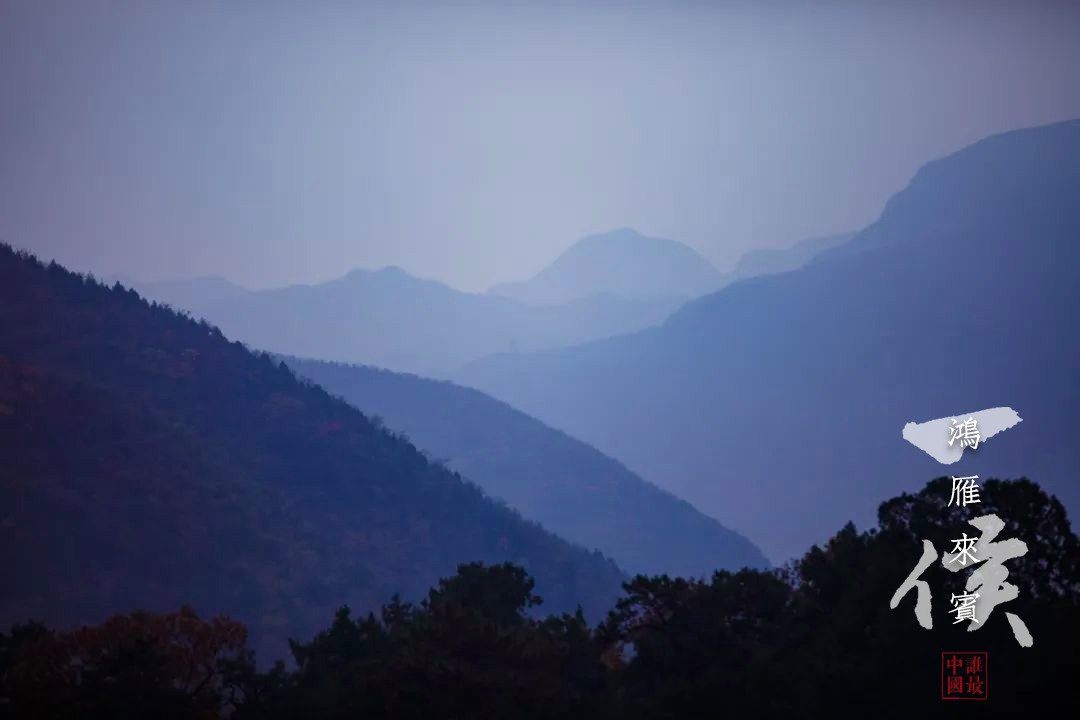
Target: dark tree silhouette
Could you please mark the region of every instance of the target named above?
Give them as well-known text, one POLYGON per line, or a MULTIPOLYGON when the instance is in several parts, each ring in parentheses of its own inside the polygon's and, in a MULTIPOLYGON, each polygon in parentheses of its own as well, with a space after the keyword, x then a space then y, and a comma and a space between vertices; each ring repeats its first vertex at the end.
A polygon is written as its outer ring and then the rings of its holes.
POLYGON ((139 613, 115 618, 99 628, 57 635, 39 625, 21 625, 0 639, 0 714, 48 717, 212 717, 222 712, 237 720, 293 718, 560 718, 815 717, 871 715, 884 718, 1031 714, 1057 711, 1070 690, 1050 681, 1076 669, 1074 642, 1080 629, 1078 541, 1059 502, 1028 480, 984 483, 985 507, 947 508, 948 480, 939 478, 920 491, 881 504, 879 527, 860 533, 851 524, 783 570, 718 572, 708 580, 638 576, 626 584, 625 594, 600 626, 590 631, 581 612, 540 619, 529 612, 539 601, 528 573, 512 565, 463 564, 415 605, 394 598, 375 613, 356 617, 344 606, 312 640, 292 643, 294 664, 257 672, 238 626, 228 620, 200 621, 188 610, 162 617, 139 613), (1021 596, 997 610, 975 634, 950 623, 948 588, 962 579, 936 566, 924 573, 934 596, 932 631, 917 625, 911 596, 890 611, 889 599, 920 556, 922 539, 946 538, 971 517, 989 512, 1009 520, 1006 534, 1026 541, 1029 554, 1007 563, 1021 596), (937 694, 942 651, 987 651, 989 700, 985 703, 943 703, 937 694), (1036 639, 1033 648, 1020 648, 1003 616, 1004 609, 1022 616, 1036 639))

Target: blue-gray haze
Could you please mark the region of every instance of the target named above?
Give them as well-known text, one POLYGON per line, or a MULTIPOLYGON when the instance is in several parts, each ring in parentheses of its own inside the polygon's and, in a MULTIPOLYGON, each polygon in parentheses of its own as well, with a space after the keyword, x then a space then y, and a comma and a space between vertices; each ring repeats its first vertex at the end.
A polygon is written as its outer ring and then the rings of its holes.
POLYGON ((857 229, 875 219, 887 197, 904 186, 920 164, 993 132, 1080 116, 1078 4, 1061 2, 383 3, 291 2, 92 2, 3 0, 0 14, 0 237, 78 269, 150 280, 215 274, 254 288, 327 280, 353 269, 391 265, 471 291, 532 276, 579 236, 624 226, 686 242, 726 271, 746 249, 787 246, 802 238, 857 229))

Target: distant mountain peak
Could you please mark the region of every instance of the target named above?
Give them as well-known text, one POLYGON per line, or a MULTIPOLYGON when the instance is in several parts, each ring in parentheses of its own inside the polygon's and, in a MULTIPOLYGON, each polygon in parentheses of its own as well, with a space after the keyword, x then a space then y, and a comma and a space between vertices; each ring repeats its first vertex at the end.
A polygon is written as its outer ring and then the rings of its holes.
POLYGON ((342 283, 348 285, 367 285, 371 284, 397 286, 421 285, 426 284, 443 286, 443 284, 437 281, 418 278, 402 268, 394 265, 389 265, 378 269, 356 268, 349 271, 336 281, 328 281, 332 283, 342 283))
POLYGON ((709 261, 687 245, 673 240, 647 236, 632 228, 625 227, 606 232, 589 235, 578 240, 546 267, 529 280, 492 286, 489 293, 519 300, 533 305, 549 305, 560 304, 599 294, 607 294, 633 298, 688 298, 716 289, 723 277, 709 261))
POLYGON ((575 242, 571 247, 592 243, 598 243, 610 241, 624 241, 643 240, 655 242, 682 244, 671 240, 650 237, 631 227, 621 227, 609 231, 587 235, 575 242))
POLYGON ((556 259, 554 264, 565 258, 583 250, 609 249, 618 251, 624 250, 628 244, 638 250, 660 253, 672 253, 694 258, 699 264, 711 267, 710 262, 684 243, 671 239, 648 236, 633 228, 625 227, 605 232, 590 234, 576 241, 556 259))
POLYGON ((380 274, 394 276, 399 276, 415 277, 399 266, 395 265, 387 265, 377 271, 380 274))
POLYGON ((420 277, 397 265, 387 265, 377 269, 356 268, 349 271, 340 279, 351 280, 369 280, 373 278, 390 279, 420 283, 430 283, 446 286, 442 281, 420 277))

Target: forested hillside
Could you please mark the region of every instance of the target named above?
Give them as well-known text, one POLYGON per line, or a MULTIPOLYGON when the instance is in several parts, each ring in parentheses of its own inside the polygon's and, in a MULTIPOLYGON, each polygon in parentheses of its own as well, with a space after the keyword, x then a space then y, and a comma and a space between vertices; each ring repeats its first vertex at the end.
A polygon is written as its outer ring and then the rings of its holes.
POLYGON ((249 625, 257 648, 282 655, 287 637, 307 635, 343 601, 358 609, 374 608, 396 593, 412 599, 464 561, 516 562, 533 574, 546 611, 572 610, 580 603, 593 618, 610 608, 623 576, 610 560, 568 544, 489 498, 347 404, 296 378, 285 366, 226 339, 217 329, 144 301, 135 292, 106 286, 2 246, 0 250, 0 436, 5 453, 0 474, 0 564, 4 573, 0 623, 32 617, 62 626, 102 620, 108 613, 134 608, 167 609, 192 601, 205 613, 229 612, 249 625))
POLYGON ((648 483, 599 451, 478 391, 449 383, 368 367, 286 358, 289 367, 364 411, 381 417, 391 429, 405 433, 416 445, 486 490, 557 534, 587 548, 596 548, 616 561, 625 572, 707 577, 715 570, 768 566, 768 562, 752 542, 695 509, 688 503, 648 483))

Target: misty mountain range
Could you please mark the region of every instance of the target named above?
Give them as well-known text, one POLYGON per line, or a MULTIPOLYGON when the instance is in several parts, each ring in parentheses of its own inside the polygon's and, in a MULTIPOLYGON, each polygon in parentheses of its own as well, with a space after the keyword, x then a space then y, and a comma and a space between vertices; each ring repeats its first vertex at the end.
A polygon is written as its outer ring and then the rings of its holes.
POLYGON ((853 518, 866 523, 878 501, 947 471, 900 438, 904 424, 987 407, 1011 406, 1025 421, 949 470, 982 477, 1029 475, 1075 509, 1078 416, 1075 379, 1080 347, 1071 308, 1079 306, 1080 120, 996 135, 925 166, 872 225, 853 235, 813 239, 784 252, 751 254, 730 275, 715 274, 676 247, 688 289, 705 280, 722 288, 679 306, 670 276, 642 285, 638 298, 611 294, 635 286, 610 275, 584 296, 580 267, 640 241, 662 253, 674 247, 624 230, 582 245, 513 290, 534 303, 560 297, 564 304, 534 305, 493 294, 468 294, 394 270, 356 271, 329 283, 250 292, 214 277, 143 289, 213 320, 219 328, 149 303, 118 283, 111 288, 3 247, 0 256, 0 420, 9 445, 0 522, 2 560, 23 582, 0 602, 0 623, 33 615, 66 625, 93 620, 120 604, 162 609, 186 602, 245 618, 261 646, 310 630, 342 602, 369 609, 398 592, 413 598, 461 561, 516 562, 535 576, 548 612, 582 607, 594 619, 611 605, 626 572, 693 574, 748 565, 783 562, 853 518), (288 359, 304 381, 277 359, 247 349, 254 348, 331 359, 379 358, 394 369, 433 368, 483 391, 369 368, 288 359))
MULTIPOLYGON (((294 355, 370 364, 445 377, 474 386, 598 449, 631 470, 761 544, 773 561, 792 556, 851 516, 867 521, 876 499, 938 470, 892 438, 905 423, 983 407, 1010 405, 1025 417, 1024 399, 1045 419, 1073 419, 1050 398, 1050 371, 1037 370, 1023 341, 1046 345, 1049 369, 1070 360, 1075 338, 1059 325, 1052 337, 1039 336, 1027 317, 1057 317, 1069 296, 1071 262, 1047 269, 1035 258, 1053 254, 1068 259, 1072 216, 1066 199, 1075 179, 1062 164, 1072 150, 1075 121, 996 136, 923 167, 906 190, 894 196, 877 222, 860 232, 809 239, 787 250, 749 252, 731 273, 722 274, 685 246, 623 230, 581 240, 530 280, 492 288, 535 303, 569 299, 564 305, 533 305, 493 295, 467 294, 393 270, 355 272, 336 282, 236 295, 204 304, 201 313, 255 347, 294 355), (612 256, 633 246, 654 264, 667 252, 671 262, 655 282, 640 282, 643 264, 612 256), (656 299, 679 285, 670 278, 681 273, 684 288, 721 287, 678 309, 680 299, 656 299), (800 510, 822 494, 837 495, 833 511, 807 515, 800 510), (641 287, 636 313, 626 313, 628 297, 587 293, 641 287), (966 368, 955 383, 934 384, 926 378, 947 376, 950 361, 966 368), (884 458, 885 466, 863 481, 860 458, 884 458), (595 272, 596 287, 587 287, 588 268, 606 266, 625 272, 595 272), (789 475, 811 469, 807 481, 789 482, 789 475), (594 311, 600 297, 608 299, 608 315, 594 311), (980 355, 972 367, 951 355, 980 355), (1031 268, 1018 285, 1016 269, 1031 268), (990 316, 978 311, 993 299, 990 316)), ((964 463, 1016 474, 1040 472, 1060 477, 1067 464, 1062 454, 1028 448, 1031 422, 1002 448, 964 463)), ((1075 500, 1067 486, 1061 497, 1075 500)))
MULTIPOLYGON (((580 239, 529 282, 494 287, 488 294, 461 293, 437 282, 417 279, 397 268, 352 272, 337 281, 251 293, 219 277, 137 285, 142 294, 212 320, 230 337, 239 338, 257 349, 335 360, 364 359, 384 367, 439 376, 480 357, 513 347, 515 352, 564 346, 657 325, 687 299, 745 276, 791 270, 840 240, 832 238, 807 240, 789 249, 750 252, 732 273, 722 274, 707 260, 683 244, 623 229, 580 239)), ((308 365, 301 370, 359 408, 388 418, 391 429, 404 431, 425 450, 450 460, 452 467, 529 517, 573 542, 605 552, 631 572, 666 572, 704 576, 719 568, 759 567, 769 563, 752 543, 637 476, 600 452, 477 393, 362 367, 348 368, 308 365), (581 505, 581 497, 595 494, 603 486, 606 502, 581 505), (463 412, 446 415, 464 399, 476 416, 463 412), (442 426, 430 420, 435 414, 443 418, 442 426)))
POLYGON ((1080 305, 1080 203, 1080 120, 995 135, 921 168, 908 187, 891 199, 878 221, 845 242, 821 253, 800 270, 746 280, 687 304, 657 328, 550 352, 497 356, 477 361, 456 377, 590 444, 760 544, 775 562, 790 558, 849 518, 868 522, 879 498, 915 487, 925 476, 950 472, 984 476, 1030 475, 1075 510, 1078 502, 1076 434, 1080 427, 1075 368, 1080 367, 1080 338, 1072 310, 1080 305), (1026 422, 947 469, 900 439, 904 423, 997 406, 1012 406, 1026 422))
POLYGON ((438 282, 418 279, 395 267, 376 271, 356 270, 339 279, 312 286, 297 286, 251 293, 199 306, 194 312, 218 325, 227 334, 257 348, 280 353, 357 362, 434 375, 447 372, 471 360, 496 352, 541 350, 627 332, 659 323, 681 303, 678 299, 646 300, 598 294, 566 305, 534 308, 501 297, 460 292, 438 282))
POLYGON ((628 228, 581 239, 529 281, 495 286, 486 294, 463 293, 436 281, 419 279, 394 266, 375 271, 355 270, 341 278, 321 283, 250 292, 218 276, 143 284, 115 277, 147 297, 208 319, 230 336, 259 349, 285 354, 378 366, 400 371, 443 376, 478 358, 502 352, 528 352, 567 346, 656 326, 685 302, 745 276, 784 271, 800 266, 829 244, 816 240, 784 250, 760 251, 747 255, 747 262, 728 275, 720 273, 706 259, 680 242, 648 237, 628 228))

